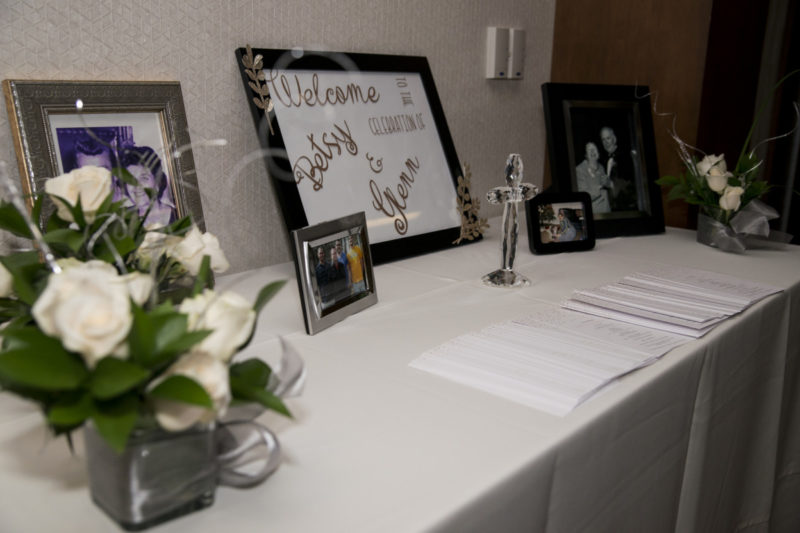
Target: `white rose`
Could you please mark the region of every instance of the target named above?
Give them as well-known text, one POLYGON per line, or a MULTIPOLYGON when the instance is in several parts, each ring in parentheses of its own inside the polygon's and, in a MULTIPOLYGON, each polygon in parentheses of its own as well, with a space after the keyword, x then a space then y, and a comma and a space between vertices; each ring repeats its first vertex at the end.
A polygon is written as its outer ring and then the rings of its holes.
MULTIPOLYGON (((191 378, 204 388, 213 401, 213 409, 209 409, 199 406, 181 402, 156 398, 152 401, 156 419, 161 427, 169 431, 180 431, 188 428, 197 423, 211 423, 216 417, 224 415, 231 400, 228 369, 224 363, 206 354, 193 352, 182 356, 163 374, 163 378, 173 375, 181 375, 191 378)), ((153 382, 153 387, 164 379, 153 382)))
POLYGON ((733 173, 727 171, 723 172, 717 167, 712 167, 709 172, 705 177, 708 185, 715 192, 720 193, 727 187, 729 178, 733 176, 733 173))
POLYGON ((170 252, 181 241, 180 237, 175 236, 156 231, 147 231, 141 244, 137 250, 136 255, 142 268, 150 268, 151 262, 158 259, 162 254, 170 252))
POLYGON ((707 155, 700 161, 696 164, 696 168, 699 175, 703 176, 707 175, 712 167, 716 167, 723 173, 727 171, 726 163, 723 155, 707 155))
POLYGON ((88 166, 75 169, 66 174, 45 181, 45 192, 52 196, 58 211, 58 216, 64 220, 74 222, 71 212, 61 199, 73 206, 80 200, 85 219, 89 223, 93 222, 98 208, 111 192, 111 174, 106 168, 93 166, 88 166))
POLYGON ((202 260, 205 255, 209 255, 211 270, 218 273, 223 272, 229 268, 229 264, 221 249, 217 238, 210 233, 201 233, 197 226, 193 226, 180 242, 167 252, 173 257, 181 263, 192 275, 196 275, 199 271, 202 260))
POLYGON ((64 270, 78 266, 84 265, 83 262, 73 257, 67 258, 61 258, 56 260, 56 262, 62 270, 64 270))
POLYGON ((125 283, 130 296, 137 305, 141 306, 148 300, 152 291, 154 284, 154 280, 150 275, 137 271, 121 276, 121 280, 125 283))
POLYGON ((0 263, 0 297, 8 297, 12 294, 13 290, 13 277, 9 271, 0 263))
POLYGON ((739 209, 741 202, 741 196, 744 192, 744 188, 736 186, 735 187, 727 186, 719 200, 719 204, 721 208, 727 211, 735 211, 739 209))
POLYGON ((697 173, 701 176, 705 178, 708 185, 714 192, 720 193, 724 190, 728 183, 728 178, 733 177, 732 173, 728 171, 724 155, 706 155, 696 166, 697 173))
POLYGON ((110 265, 111 271, 100 266, 101 261, 93 261, 86 264, 69 268, 58 274, 49 275, 47 286, 32 308, 32 314, 42 331, 61 340, 66 349, 80 353, 91 369, 98 361, 111 353, 126 337, 131 326, 130 297, 125 283, 121 283, 119 277, 110 265))
POLYGON ((183 300, 179 308, 180 312, 188 315, 188 326, 190 330, 208 329, 214 331, 193 348, 194 351, 201 351, 210 355, 223 362, 228 362, 239 347, 249 338, 254 326, 256 314, 251 305, 246 299, 239 295, 230 291, 218 294, 211 290, 207 289, 193 298, 183 300))

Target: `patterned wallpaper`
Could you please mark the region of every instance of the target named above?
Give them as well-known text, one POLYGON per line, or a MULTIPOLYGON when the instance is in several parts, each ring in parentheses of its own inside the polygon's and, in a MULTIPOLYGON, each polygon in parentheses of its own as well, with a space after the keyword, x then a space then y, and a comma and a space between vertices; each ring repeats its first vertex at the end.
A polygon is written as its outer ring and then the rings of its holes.
MULTIPOLYGON (((228 146, 203 148, 194 153, 207 229, 219 237, 235 272, 291 260, 288 237, 262 161, 238 164, 259 147, 233 51, 246 44, 261 48, 303 48, 428 56, 459 158, 471 166, 475 191, 481 194, 500 183, 507 153, 520 152, 526 165, 526 180, 541 185, 546 140, 539 85, 549 79, 555 0, 224 0, 184 0, 178 3, 160 0, 0 0, 0 79, 181 81, 192 141, 226 138, 228 146), (486 26, 523 27, 527 36, 524 81, 491 81, 483 78, 486 26)), ((16 159, 6 113, 0 113, 0 155, 17 178, 16 159)), ((481 205, 484 217, 499 214, 498 208, 481 205)), ((11 241, 0 240, 6 249, 11 241)))

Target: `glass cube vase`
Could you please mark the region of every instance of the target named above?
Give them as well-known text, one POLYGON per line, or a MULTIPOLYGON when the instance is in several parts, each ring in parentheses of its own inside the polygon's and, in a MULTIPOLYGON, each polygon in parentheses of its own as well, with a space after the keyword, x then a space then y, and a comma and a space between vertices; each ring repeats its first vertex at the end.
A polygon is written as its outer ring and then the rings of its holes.
POLYGON ((124 529, 131 531, 138 531, 211 505, 214 500, 218 471, 213 428, 200 428, 172 433, 156 428, 134 430, 123 453, 116 453, 98 433, 91 423, 83 427, 91 497, 95 504, 124 529))

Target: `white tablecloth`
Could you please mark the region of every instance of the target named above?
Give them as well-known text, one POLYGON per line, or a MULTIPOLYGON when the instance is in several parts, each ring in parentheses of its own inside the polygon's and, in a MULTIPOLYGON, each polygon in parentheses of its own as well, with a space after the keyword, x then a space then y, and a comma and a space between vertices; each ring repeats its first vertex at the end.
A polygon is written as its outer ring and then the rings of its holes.
MULTIPOLYGON (((800 405, 797 392, 800 369, 800 248, 749 251, 744 255, 726 254, 694 242, 693 232, 668 228, 664 235, 599 240, 594 251, 546 256, 532 256, 522 235, 515 268, 534 280, 530 287, 514 290, 484 288, 479 277, 500 265, 497 219, 483 242, 376 267, 378 304, 313 337, 306 335, 291 263, 223 277, 217 284, 251 298, 268 281, 287 277, 291 281, 263 311, 255 338, 245 354, 276 362, 279 334, 301 353, 309 367, 305 394, 288 402, 295 417, 291 420, 269 413, 258 419, 276 432, 283 446, 284 463, 266 483, 248 490, 219 488, 214 506, 156 528, 164 532, 231 531, 317 532, 398 531, 767 531, 771 518, 773 531, 800 531, 800 405), (615 281, 625 274, 664 264, 702 268, 768 283, 785 289, 717 327, 706 336, 675 349, 658 362, 622 378, 561 419, 409 367, 408 363, 426 350, 467 331, 557 305, 575 289, 615 281)), ((38 411, 9 395, 0 396, 0 531, 116 531, 116 526, 90 503, 80 436, 75 457, 70 455, 64 441, 48 438, 38 411)))

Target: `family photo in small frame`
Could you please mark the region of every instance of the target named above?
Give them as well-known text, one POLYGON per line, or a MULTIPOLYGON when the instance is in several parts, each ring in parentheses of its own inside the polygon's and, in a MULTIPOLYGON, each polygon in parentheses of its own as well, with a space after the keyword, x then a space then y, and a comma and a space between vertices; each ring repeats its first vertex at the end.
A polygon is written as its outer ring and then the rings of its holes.
POLYGON ((544 83, 542 87, 553 192, 586 192, 590 198, 597 237, 659 233, 665 231, 660 188, 655 183, 658 173, 650 100, 647 87, 556 83, 544 83))
POLYGON ((49 179, 84 166, 96 166, 108 169, 120 168, 129 173, 137 183, 124 183, 115 176, 112 180, 113 200, 122 202, 146 217, 146 223, 165 225, 190 214, 201 230, 205 230, 201 201, 191 151, 187 122, 179 82, 106 82, 3 80, 3 86, 19 165, 22 188, 30 206, 44 190, 44 183, 49 179))
POLYGON ((307 333, 313 335, 327 328, 349 316, 376 303, 377 299, 365 214, 361 212, 293 231, 296 273, 307 333))
POLYGON ((526 202, 527 225, 530 251, 536 254, 546 254, 573 251, 591 250, 595 244, 595 233, 591 198, 587 192, 568 192, 566 193, 543 193, 526 202))

